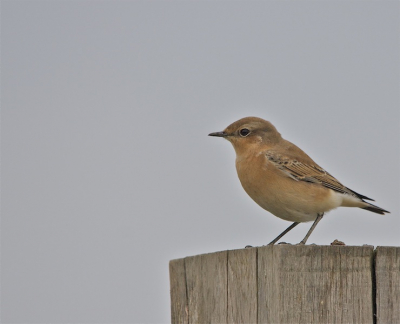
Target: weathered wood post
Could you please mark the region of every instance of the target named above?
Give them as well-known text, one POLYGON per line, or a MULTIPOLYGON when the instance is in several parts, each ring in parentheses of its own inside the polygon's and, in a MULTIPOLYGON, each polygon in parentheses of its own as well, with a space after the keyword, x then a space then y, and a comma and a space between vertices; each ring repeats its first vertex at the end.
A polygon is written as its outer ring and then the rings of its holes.
POLYGON ((226 251, 178 259, 170 261, 171 315, 173 324, 206 323, 357 323, 367 324, 400 323, 400 247, 378 247, 375 251, 372 246, 309 246, 276 245, 238 250, 226 251))

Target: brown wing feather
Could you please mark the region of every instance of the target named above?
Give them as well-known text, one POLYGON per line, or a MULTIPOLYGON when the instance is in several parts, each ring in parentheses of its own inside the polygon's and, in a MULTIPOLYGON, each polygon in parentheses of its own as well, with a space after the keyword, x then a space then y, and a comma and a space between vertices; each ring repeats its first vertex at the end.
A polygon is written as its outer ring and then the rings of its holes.
POLYGON ((269 161, 273 163, 277 168, 281 170, 287 175, 295 180, 300 181, 304 181, 321 184, 326 187, 341 193, 347 194, 358 197, 359 195, 343 185, 335 178, 323 169, 317 165, 311 165, 300 162, 270 151, 266 151, 266 155, 269 161))

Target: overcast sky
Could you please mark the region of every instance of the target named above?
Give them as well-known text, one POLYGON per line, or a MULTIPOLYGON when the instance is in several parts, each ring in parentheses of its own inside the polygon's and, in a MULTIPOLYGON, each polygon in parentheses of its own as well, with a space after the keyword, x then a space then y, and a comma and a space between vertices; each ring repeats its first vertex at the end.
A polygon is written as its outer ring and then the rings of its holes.
MULTIPOLYGON (((209 132, 220 131, 235 120, 247 116, 256 116, 272 121, 284 138, 298 145, 320 165, 351 189, 375 199, 377 205, 393 213, 383 216, 359 209, 342 208, 331 212, 321 221, 307 243, 327 245, 337 238, 349 245, 400 245, 400 100, 399 1, 87 1, 1 1, 2 113, 2 323, 168 323, 170 319, 168 261, 186 256, 267 244, 290 224, 268 213, 253 202, 242 189, 234 166, 235 152, 228 141, 207 136, 209 132)), ((309 223, 300 225, 284 238, 287 242, 298 243, 310 227, 309 223)))

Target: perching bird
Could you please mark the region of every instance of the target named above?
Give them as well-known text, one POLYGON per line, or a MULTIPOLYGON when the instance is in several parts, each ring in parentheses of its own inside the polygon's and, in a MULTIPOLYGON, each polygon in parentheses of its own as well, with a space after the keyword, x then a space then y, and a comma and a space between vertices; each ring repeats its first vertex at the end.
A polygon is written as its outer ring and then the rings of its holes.
POLYGON ((338 207, 358 207, 382 215, 389 212, 366 201, 372 199, 357 193, 346 187, 312 160, 308 155, 295 145, 281 137, 281 135, 270 122, 256 117, 246 117, 231 124, 224 131, 211 133, 208 136, 222 137, 231 142, 236 152, 236 167, 239 179, 244 189, 251 198, 264 209, 280 218, 294 223, 269 244, 274 244, 284 235, 301 222, 315 221, 307 234, 299 244, 305 244, 308 238, 318 223, 326 212, 338 207))

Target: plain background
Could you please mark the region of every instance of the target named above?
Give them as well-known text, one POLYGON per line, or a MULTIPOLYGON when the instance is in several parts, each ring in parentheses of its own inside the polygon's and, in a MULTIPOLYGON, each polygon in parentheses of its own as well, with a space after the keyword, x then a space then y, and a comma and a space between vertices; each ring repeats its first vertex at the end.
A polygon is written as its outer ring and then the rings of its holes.
MULTIPOLYGON (((227 141, 206 136, 209 132, 220 131, 240 117, 257 116, 271 121, 284 137, 299 146, 324 168, 353 190, 376 199, 376 204, 393 212, 383 217, 360 209, 340 209, 329 213, 309 239, 309 243, 329 244, 336 238, 350 245, 399 245, 400 142, 399 91, 399 1, 83 1, 2 1, 1 23, 2 93, 2 323, 169 323, 169 293, 168 260, 186 256, 266 244, 290 224, 273 216, 256 205, 241 188, 234 166, 235 152, 227 141)), ((300 225, 284 238, 286 242, 299 243, 311 223, 300 225)))

